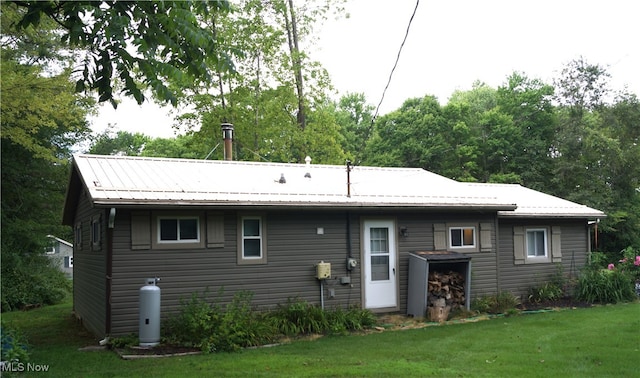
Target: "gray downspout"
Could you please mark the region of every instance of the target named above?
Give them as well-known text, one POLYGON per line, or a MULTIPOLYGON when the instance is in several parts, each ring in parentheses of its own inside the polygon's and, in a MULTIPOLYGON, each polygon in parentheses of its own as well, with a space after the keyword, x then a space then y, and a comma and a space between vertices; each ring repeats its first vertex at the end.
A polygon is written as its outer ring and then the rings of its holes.
POLYGON ((112 272, 113 250, 113 232, 115 221, 116 208, 111 208, 109 212, 108 225, 106 232, 107 232, 106 251, 106 301, 105 332, 107 338, 111 333, 111 314, 112 310, 111 306, 112 284, 112 272))

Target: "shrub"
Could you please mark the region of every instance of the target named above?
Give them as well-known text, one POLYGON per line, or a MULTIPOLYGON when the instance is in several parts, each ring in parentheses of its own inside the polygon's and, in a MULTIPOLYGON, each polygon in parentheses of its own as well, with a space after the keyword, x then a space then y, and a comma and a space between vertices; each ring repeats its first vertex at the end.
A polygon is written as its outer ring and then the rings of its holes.
POLYGON ((555 283, 549 282, 539 286, 530 288, 529 290, 528 299, 530 302, 537 303, 548 301, 556 301, 562 298, 564 295, 563 289, 555 283))
POLYGON ((15 255, 8 253, 2 254, 2 274, 0 274, 1 288, 1 305, 2 311, 12 311, 29 307, 36 307, 59 303, 72 291, 72 284, 57 267, 53 265, 50 259, 42 255, 31 255, 19 258, 15 255))
POLYGON ((25 363, 29 361, 28 345, 25 337, 17 330, 3 324, 0 325, 1 351, 0 361, 11 363, 25 363))
POLYGON ((475 298, 472 302, 471 306, 474 311, 493 314, 505 313, 509 310, 514 309, 520 304, 520 299, 507 291, 503 291, 493 296, 486 296, 475 298))
MULTIPOLYGON (((206 298, 208 289, 200 297, 197 293, 193 293, 191 299, 187 301, 181 301, 181 308, 178 314, 170 318, 165 327, 166 340, 170 343, 174 343, 179 345, 199 348, 205 352, 234 351, 245 347, 259 345, 272 341, 277 336, 277 332, 268 321, 265 321, 263 315, 253 310, 251 305, 252 293, 245 291, 241 291, 235 294, 232 302, 223 309, 215 300, 213 304, 208 303, 206 298)), ((221 289, 219 296, 223 293, 221 289)))
POLYGON ((597 270, 591 269, 585 269, 579 278, 576 290, 576 298, 590 303, 614 303, 634 300, 635 296, 634 287, 631 277, 628 273, 617 270, 601 269, 597 270))
POLYGON ((635 284, 640 278, 640 257, 634 249, 630 247, 621 252, 621 258, 616 262, 610 262, 610 257, 603 253, 595 252, 590 255, 590 262, 584 267, 578 282, 575 295, 577 299, 593 303, 614 303, 634 300, 637 296, 635 292, 635 284))
POLYGON ((329 328, 327 319, 323 310, 317 306, 311 305, 305 301, 298 298, 293 299, 289 298, 285 304, 277 306, 276 310, 270 315, 279 332, 288 336, 292 336, 302 334, 323 333, 329 328))

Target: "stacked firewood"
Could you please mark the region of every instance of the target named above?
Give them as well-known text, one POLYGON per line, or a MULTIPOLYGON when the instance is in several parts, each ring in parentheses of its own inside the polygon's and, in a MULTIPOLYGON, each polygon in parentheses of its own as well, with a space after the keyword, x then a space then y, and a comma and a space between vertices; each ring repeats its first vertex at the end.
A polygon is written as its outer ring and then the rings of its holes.
POLYGON ((428 306, 439 307, 450 307, 451 309, 464 308, 465 306, 465 278, 459 272, 451 271, 445 273, 443 272, 433 271, 429 273, 428 280, 428 297, 429 301, 428 306))

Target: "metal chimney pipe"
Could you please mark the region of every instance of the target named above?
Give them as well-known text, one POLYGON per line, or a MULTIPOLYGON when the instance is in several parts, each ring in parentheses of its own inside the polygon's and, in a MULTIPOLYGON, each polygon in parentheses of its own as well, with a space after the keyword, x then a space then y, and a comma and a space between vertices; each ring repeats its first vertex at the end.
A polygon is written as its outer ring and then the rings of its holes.
POLYGON ((233 160, 232 153, 232 146, 234 126, 230 123, 221 123, 221 127, 223 135, 224 145, 224 160, 230 161, 233 160))

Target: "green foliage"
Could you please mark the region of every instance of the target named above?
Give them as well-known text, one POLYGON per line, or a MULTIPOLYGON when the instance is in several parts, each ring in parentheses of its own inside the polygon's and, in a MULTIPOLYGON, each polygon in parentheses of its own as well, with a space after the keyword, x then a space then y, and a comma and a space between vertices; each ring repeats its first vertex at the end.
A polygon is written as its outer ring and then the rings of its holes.
POLYGON ((590 303, 614 303, 630 301, 636 298, 633 285, 629 274, 620 271, 604 269, 597 270, 593 269, 588 269, 580 275, 575 295, 577 299, 586 301, 590 303))
POLYGON ((89 150, 89 154, 108 155, 117 155, 136 156, 140 155, 146 145, 150 142, 151 138, 140 133, 133 134, 125 131, 119 131, 114 133, 113 127, 108 127, 105 131, 95 137, 89 150))
POLYGON ((139 343, 139 337, 135 334, 128 334, 130 335, 120 337, 110 338, 109 341, 109 346, 112 348, 124 348, 133 346, 137 346, 139 343))
POLYGON ((528 298, 529 302, 537 303, 549 301, 556 301, 560 299, 564 296, 564 292, 562 288, 554 283, 550 282, 546 282, 540 286, 533 287, 529 289, 528 298))
POLYGON ((143 88, 150 88, 157 98, 176 104, 177 99, 167 83, 184 83, 196 81, 208 82, 211 78, 210 66, 226 70, 233 70, 229 50, 222 51, 211 29, 201 23, 213 14, 229 11, 228 1, 211 1, 165 1, 131 2, 102 1, 98 2, 59 1, 53 2, 29 1, 18 1, 12 2, 25 9, 23 17, 17 24, 20 28, 38 27, 44 19, 54 19, 63 30, 62 38, 71 48, 87 49, 81 78, 77 80, 76 89, 80 91, 87 89, 98 91, 100 101, 109 101, 116 106, 113 93, 115 80, 122 85, 124 94, 133 97, 139 104, 144 101, 143 88), (91 15, 90 22, 86 22, 86 15, 91 15), (132 46, 135 52, 124 47, 132 46))
POLYGON ((575 294, 577 299, 583 300, 592 303, 614 303, 631 301, 637 298, 635 290, 635 285, 640 279, 640 254, 635 249, 628 247, 619 254, 619 260, 616 262, 610 262, 610 258, 607 254, 595 252, 591 254, 589 264, 585 266, 579 279, 575 294))
POLYGON ((528 292, 528 301, 533 303, 548 302, 558 301, 564 297, 571 296, 574 283, 566 278, 564 275, 563 266, 560 264, 556 264, 556 271, 549 281, 537 286, 531 287, 528 292))
POLYGON ((300 334, 305 334, 322 333, 329 328, 329 324, 325 312, 317 306, 309 304, 307 302, 297 298, 295 299, 289 298, 285 304, 278 305, 276 310, 273 312, 272 317, 278 330, 282 333, 288 336, 292 336, 300 334))
MULTIPOLYGON (((234 351, 246 347, 265 344, 272 341, 277 334, 268 321, 264 321, 262 314, 253 310, 251 306, 252 294, 244 291, 236 293, 231 303, 224 308, 217 304, 209 304, 206 298, 207 290, 201 297, 194 293, 189 301, 182 301, 180 312, 175 316, 170 318, 165 327, 166 338, 168 342, 191 347, 197 347, 206 352, 234 351)), ((221 290, 218 295, 223 295, 221 290)))
POLYGON ((59 269, 53 265, 50 259, 42 255, 35 255, 20 256, 3 250, 2 273, 0 279, 2 283, 1 304, 3 312, 59 303, 72 291, 71 283, 59 269))
POLYGON ((30 357, 29 347, 25 336, 20 331, 9 326, 3 322, 0 327, 1 349, 0 361, 18 363, 16 362, 27 363, 30 357))
POLYGON ((1 156, 1 223, 2 235, 0 246, 2 263, 1 272, 2 311, 60 302, 69 290, 70 283, 43 254, 48 233, 66 239, 71 239, 71 230, 61 225, 60 215, 63 206, 68 174, 68 162, 72 146, 88 134, 86 117, 92 110, 93 100, 74 94, 70 78, 69 61, 59 43, 52 22, 41 24, 41 29, 32 28, 16 29, 17 20, 26 15, 13 4, 3 2, 1 15, 3 36, 0 82, 1 156))
POLYGON ((216 304, 210 304, 206 298, 206 292, 200 296, 194 293, 190 300, 182 301, 179 313, 168 320, 165 325, 165 340, 169 343, 192 347, 197 347, 207 352, 235 351, 245 347, 262 345, 273 342, 283 335, 291 337, 306 334, 343 334, 372 327, 376 321, 375 316, 368 310, 352 307, 347 310, 338 308, 328 311, 299 299, 289 299, 285 304, 279 305, 273 311, 259 312, 253 309, 251 303, 252 293, 244 291, 236 293, 231 303, 224 308, 216 304))
POLYGON ((471 310, 483 313, 495 314, 508 313, 506 312, 512 313, 520 303, 520 299, 507 291, 503 291, 495 295, 476 297, 471 304, 471 310))
POLYGON ((357 331, 369 328, 375 325, 376 319, 372 312, 357 306, 353 306, 346 310, 339 308, 340 307, 330 310, 325 310, 298 298, 289 298, 285 304, 278 305, 276 309, 269 314, 269 318, 273 321, 279 332, 287 336, 294 336, 302 334, 343 334, 348 332, 357 331))

